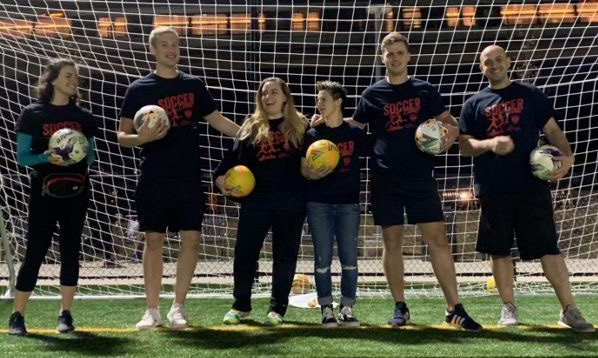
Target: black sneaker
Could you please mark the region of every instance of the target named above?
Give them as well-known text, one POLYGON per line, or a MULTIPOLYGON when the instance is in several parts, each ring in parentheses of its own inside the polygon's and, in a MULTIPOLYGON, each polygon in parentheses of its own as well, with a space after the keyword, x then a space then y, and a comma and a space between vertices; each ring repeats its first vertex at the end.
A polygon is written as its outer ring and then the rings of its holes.
POLYGON ((467 313, 464 308, 462 304, 457 304, 451 312, 447 311, 445 315, 445 319, 446 323, 450 324, 464 330, 471 331, 478 331, 482 329, 482 326, 473 320, 467 313))
POLYGON ((338 317, 338 321, 340 325, 351 327, 358 327, 360 324, 359 320, 353 315, 352 308, 351 306, 341 306, 341 308, 338 317))
POLYGON ((56 329, 58 333, 68 333, 74 331, 75 327, 73 325, 73 319, 71 314, 69 310, 64 310, 60 316, 58 316, 58 323, 56 329))
POLYGON ((393 327, 402 326, 406 325, 410 319, 410 315, 409 310, 405 302, 397 302, 395 305, 394 315, 388 320, 388 324, 393 327))
POLYGON ((16 312, 12 313, 9 319, 9 326, 8 333, 9 335, 22 336, 26 335, 27 333, 24 321, 24 318, 20 312, 16 312))
POLYGON ((333 306, 331 305, 325 305, 321 307, 322 317, 322 326, 325 328, 330 328, 337 327, 338 325, 336 318, 334 317, 333 306))

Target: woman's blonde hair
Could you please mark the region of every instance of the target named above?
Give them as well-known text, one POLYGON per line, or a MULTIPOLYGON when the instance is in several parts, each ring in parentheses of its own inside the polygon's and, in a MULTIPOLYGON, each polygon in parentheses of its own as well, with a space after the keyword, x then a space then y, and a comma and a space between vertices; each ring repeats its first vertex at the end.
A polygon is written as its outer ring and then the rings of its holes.
POLYGON ((249 139, 251 144, 256 145, 262 141, 269 139, 269 119, 262 100, 262 91, 265 84, 271 82, 277 83, 280 87, 285 96, 286 102, 283 108, 283 121, 278 127, 285 135, 289 144, 296 149, 302 145, 307 124, 302 113, 298 112, 295 107, 291 92, 286 82, 277 77, 269 77, 262 81, 256 93, 256 108, 254 113, 245 120, 240 129, 239 136, 241 140, 249 139))

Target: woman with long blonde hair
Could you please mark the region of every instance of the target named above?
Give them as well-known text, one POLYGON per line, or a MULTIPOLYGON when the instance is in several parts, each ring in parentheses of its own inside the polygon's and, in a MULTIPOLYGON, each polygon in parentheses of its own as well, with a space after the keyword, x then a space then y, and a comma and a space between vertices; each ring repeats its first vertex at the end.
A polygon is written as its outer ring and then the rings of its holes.
POLYGON ((235 165, 243 165, 249 168, 255 176, 256 185, 252 192, 242 200, 237 232, 234 261, 234 302, 230 311, 226 313, 223 320, 224 324, 237 324, 251 313, 251 291, 256 273, 259 256, 265 238, 270 228, 272 232, 273 265, 272 274, 272 295, 265 323, 269 325, 281 325, 287 308, 289 295, 296 266, 297 257, 305 214, 305 181, 301 174, 302 147, 307 124, 302 114, 296 110, 289 87, 281 78, 271 77, 262 81, 257 91, 255 112, 246 119, 241 128, 233 149, 226 154, 215 173, 215 183, 224 195, 230 195, 232 188, 225 184, 224 174, 235 165))

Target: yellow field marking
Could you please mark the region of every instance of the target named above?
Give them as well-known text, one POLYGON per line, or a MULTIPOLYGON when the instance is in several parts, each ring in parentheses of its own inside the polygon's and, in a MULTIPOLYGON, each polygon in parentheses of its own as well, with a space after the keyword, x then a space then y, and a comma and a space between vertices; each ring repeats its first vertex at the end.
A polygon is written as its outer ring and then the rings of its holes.
MULTIPOLYGON (((315 325, 311 326, 287 324, 276 327, 270 327, 254 325, 241 325, 230 326, 200 327, 192 327, 180 330, 172 330, 168 328, 156 328, 150 331, 160 332, 163 331, 181 331, 185 332, 202 331, 209 331, 248 332, 264 330, 271 331, 281 329, 298 329, 302 330, 311 329, 330 329, 315 325)), ((394 328, 387 325, 363 325, 359 327, 339 327, 339 329, 385 329, 408 330, 457 330, 457 328, 446 324, 432 325, 418 325, 413 324, 402 327, 394 328)), ((482 331, 521 330, 563 330, 567 329, 556 325, 521 325, 510 328, 500 327, 496 325, 485 325, 482 331)), ((110 333, 125 334, 141 332, 135 328, 76 328, 75 333, 110 333)), ((28 333, 33 334, 58 334, 55 329, 28 329, 28 333)), ((7 334, 7 329, 0 329, 0 334, 7 334)), ((598 329, 598 325, 593 326, 598 329)))

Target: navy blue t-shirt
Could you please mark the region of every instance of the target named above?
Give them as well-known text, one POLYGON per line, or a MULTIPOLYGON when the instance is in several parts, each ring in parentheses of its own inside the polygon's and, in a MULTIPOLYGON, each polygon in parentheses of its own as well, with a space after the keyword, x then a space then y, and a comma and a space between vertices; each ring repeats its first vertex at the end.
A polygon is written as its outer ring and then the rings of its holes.
POLYGON ((444 112, 446 108, 437 90, 428 82, 411 77, 407 82, 399 85, 391 85, 386 79, 382 79, 366 89, 363 93, 355 112, 353 118, 362 123, 368 123, 374 138, 373 150, 374 172, 382 174, 388 173, 405 178, 426 178, 431 177, 435 162, 434 156, 424 153, 417 148, 415 141, 415 132, 419 124, 444 112))
POLYGON ((515 193, 542 189, 547 187, 547 182, 540 180, 533 176, 529 160, 530 153, 538 144, 540 132, 551 117, 557 120, 557 115, 552 104, 544 93, 532 85, 516 82, 512 82, 507 88, 497 90, 486 88, 470 98, 464 103, 460 116, 459 124, 461 134, 470 136, 481 141, 499 136, 510 136, 515 144, 513 152, 507 155, 498 155, 490 151, 473 158, 474 168, 475 188, 478 195, 486 193, 515 193))
MULTIPOLYGON (((22 111, 18 119, 15 127, 15 131, 32 136, 31 154, 40 154, 48 150, 49 141, 52 134, 60 129, 67 128, 79 131, 85 135, 90 142, 97 134, 97 123, 94 117, 90 111, 80 107, 74 103, 61 106, 57 106, 45 101, 38 101, 25 107, 22 111)), ((43 176, 50 173, 78 173, 83 174, 87 173, 87 161, 83 160, 79 162, 68 166, 60 166, 48 163, 39 164, 34 166, 34 169, 43 176)))
POLYGON ((325 177, 318 180, 312 180, 308 181, 307 201, 317 202, 331 204, 342 204, 359 203, 360 181, 360 156, 366 155, 366 136, 363 130, 359 128, 351 126, 344 122, 340 126, 332 128, 324 124, 308 130, 306 134, 305 143, 306 150, 313 142, 323 139, 331 140, 337 147, 340 154, 340 159, 338 164, 334 171, 325 177))
POLYGON ((199 124, 203 116, 210 114, 217 109, 214 101, 202 80, 194 76, 179 71, 177 77, 172 79, 162 78, 153 73, 135 81, 129 86, 125 95, 120 116, 133 119, 137 110, 146 105, 152 104, 162 107, 166 112, 169 118, 171 126, 166 136, 159 140, 144 144, 141 151, 141 176, 145 178, 156 178, 164 180, 198 181, 201 177, 200 167, 199 124))
POLYGON ((289 144, 285 134, 278 128, 284 119, 268 120, 270 127, 268 140, 262 141, 256 145, 251 144, 249 139, 242 140, 236 139, 233 148, 226 153, 214 174, 214 180, 219 176, 225 174, 227 170, 237 165, 243 165, 249 168, 255 177, 255 186, 252 192, 247 197, 237 200, 243 203, 259 203, 282 208, 295 207, 303 207, 305 199, 305 179, 301 174, 301 166, 302 148, 292 148, 289 144))

